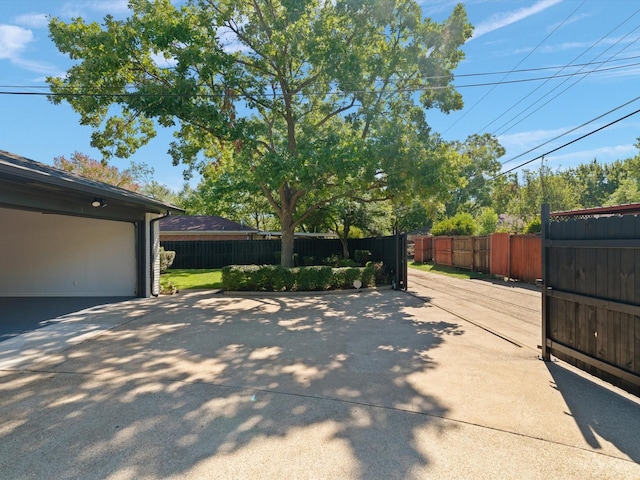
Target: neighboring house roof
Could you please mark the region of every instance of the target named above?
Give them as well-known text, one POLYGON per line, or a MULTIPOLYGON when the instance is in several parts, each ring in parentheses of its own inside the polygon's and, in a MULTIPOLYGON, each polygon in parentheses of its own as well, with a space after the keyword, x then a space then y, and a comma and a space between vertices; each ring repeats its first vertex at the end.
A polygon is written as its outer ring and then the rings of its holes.
POLYGON ((125 219, 127 210, 160 214, 165 212, 182 213, 182 209, 162 202, 138 193, 76 175, 59 169, 0 149, 0 182, 3 188, 0 197, 0 206, 29 208, 42 211, 108 218, 125 219), (96 199, 109 208, 95 208, 90 205, 96 199))
POLYGON ((257 233, 259 230, 247 226, 219 216, 197 216, 178 215, 166 217, 159 221, 161 234, 175 233, 186 234, 192 233, 196 234, 217 233, 222 233, 226 234, 233 233, 257 233))

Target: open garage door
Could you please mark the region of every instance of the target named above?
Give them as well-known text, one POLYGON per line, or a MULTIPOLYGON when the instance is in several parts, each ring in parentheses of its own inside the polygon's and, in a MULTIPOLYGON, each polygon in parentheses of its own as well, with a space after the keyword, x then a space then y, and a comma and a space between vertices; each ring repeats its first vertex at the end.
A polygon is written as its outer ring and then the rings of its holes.
POLYGON ((0 208, 0 224, 9 227, 0 229, 0 296, 10 297, 33 296, 65 296, 69 297, 88 296, 108 296, 129 297, 138 296, 137 287, 136 232, 134 223, 54 214, 45 214, 29 211, 0 208))

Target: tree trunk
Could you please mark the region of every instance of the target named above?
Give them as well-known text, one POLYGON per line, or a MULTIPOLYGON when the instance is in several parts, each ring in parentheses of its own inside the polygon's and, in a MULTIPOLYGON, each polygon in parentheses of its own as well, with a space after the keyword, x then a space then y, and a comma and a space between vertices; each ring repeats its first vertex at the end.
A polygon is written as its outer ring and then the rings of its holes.
POLYGON ((340 239, 341 245, 342 243, 343 253, 343 259, 348 260, 349 258, 348 242, 346 237, 344 238, 343 239, 341 235, 340 239))
POLYGON ((281 240, 281 265, 286 268, 290 268, 294 266, 293 258, 294 250, 294 229, 295 229, 292 212, 287 212, 285 209, 281 218, 281 231, 282 235, 281 240))

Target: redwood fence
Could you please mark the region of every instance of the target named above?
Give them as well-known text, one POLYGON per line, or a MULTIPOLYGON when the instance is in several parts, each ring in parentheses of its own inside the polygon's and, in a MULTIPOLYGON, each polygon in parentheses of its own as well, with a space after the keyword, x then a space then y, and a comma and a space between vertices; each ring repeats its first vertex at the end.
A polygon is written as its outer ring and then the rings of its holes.
POLYGON ((504 233, 495 233, 487 236, 441 236, 435 237, 431 236, 419 237, 415 239, 414 261, 420 263, 432 261, 436 264, 468 270, 477 271, 510 278, 532 283, 541 278, 542 274, 542 246, 541 237, 537 235, 515 235, 504 233))

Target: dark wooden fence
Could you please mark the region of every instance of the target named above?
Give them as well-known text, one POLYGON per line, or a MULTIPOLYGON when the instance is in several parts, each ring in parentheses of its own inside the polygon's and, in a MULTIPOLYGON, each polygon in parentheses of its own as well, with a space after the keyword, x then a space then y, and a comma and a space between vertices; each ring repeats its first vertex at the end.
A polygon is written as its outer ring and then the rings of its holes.
MULTIPOLYGON (((162 241, 161 246, 168 250, 176 251, 176 257, 171 268, 180 269, 205 269, 220 268, 228 265, 271 264, 279 263, 278 253, 281 249, 281 242, 277 240, 223 240, 221 241, 162 241)), ((372 261, 383 261, 392 271, 397 262, 396 256, 397 240, 395 236, 359 239, 350 239, 348 243, 350 258, 355 258, 355 250, 370 250, 372 261)), ((338 255, 342 258, 342 243, 337 239, 310 239, 296 238, 294 242, 294 250, 298 263, 302 264, 304 257, 313 257, 314 264, 322 264, 323 260, 333 255, 338 255)))
POLYGON ((640 215, 574 215, 558 214, 551 216, 546 205, 543 209, 543 358, 547 360, 553 355, 640 396, 640 215))
POLYGON ((444 236, 415 238, 414 258, 415 262, 425 262, 433 260, 435 264, 488 273, 532 283, 541 278, 541 237, 537 235, 513 235, 505 233, 496 233, 486 236, 460 236, 454 237, 444 236))

